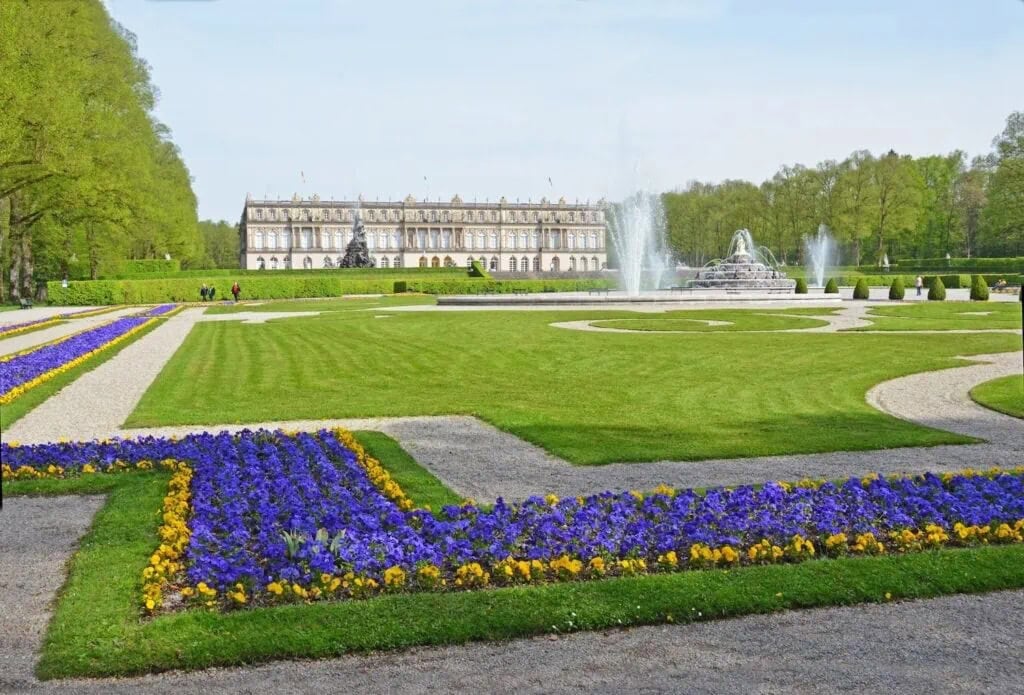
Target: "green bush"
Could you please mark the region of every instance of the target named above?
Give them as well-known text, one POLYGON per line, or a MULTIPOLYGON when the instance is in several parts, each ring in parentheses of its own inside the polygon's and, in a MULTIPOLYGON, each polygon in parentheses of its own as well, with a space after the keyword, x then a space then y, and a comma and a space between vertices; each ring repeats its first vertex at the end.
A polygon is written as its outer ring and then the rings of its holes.
POLYGON ((831 294, 837 294, 839 291, 837 283, 835 278, 830 278, 827 282, 824 289, 824 293, 831 294))
POLYGON ((945 300, 946 296, 945 286, 941 276, 935 276, 929 287, 928 299, 932 301, 941 301, 945 300))
POLYGON ((976 301, 987 301, 989 298, 989 289, 984 277, 981 275, 973 275, 970 293, 970 299, 976 301))
POLYGON ((896 276, 893 280, 890 286, 888 295, 890 300, 903 300, 905 296, 905 285, 902 276, 896 276))
POLYGON ((795 294, 808 294, 808 288, 806 280, 802 277, 796 278, 795 294))
POLYGON ((400 280, 394 282, 393 290, 395 294, 400 294, 408 292, 408 282, 404 280, 400 280))
POLYGON ((491 277, 486 269, 480 261, 472 260, 470 268, 468 272, 469 277, 480 278, 485 278, 489 279, 491 277))
POLYGON ((123 260, 117 263, 114 275, 118 277, 128 278, 133 277, 149 277, 172 274, 180 272, 180 259, 138 259, 136 260, 123 260))
POLYGON ((584 291, 592 289, 611 289, 614 282, 604 279, 496 280, 490 279, 467 279, 463 280, 429 281, 409 281, 409 291, 438 295, 474 294, 503 294, 584 291))
POLYGON ((869 287, 867 281, 863 277, 858 279, 853 292, 853 298, 863 300, 869 299, 870 293, 869 287))

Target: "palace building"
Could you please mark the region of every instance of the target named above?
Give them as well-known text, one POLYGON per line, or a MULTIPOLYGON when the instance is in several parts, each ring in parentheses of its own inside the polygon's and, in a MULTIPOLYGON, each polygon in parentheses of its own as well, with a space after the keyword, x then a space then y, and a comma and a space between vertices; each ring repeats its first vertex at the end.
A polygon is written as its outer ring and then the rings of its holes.
POLYGON ((603 200, 595 204, 567 203, 564 198, 555 203, 543 198, 539 203, 510 203, 504 198, 495 203, 467 203, 456 194, 449 203, 418 201, 411 196, 400 202, 322 201, 317 195, 305 200, 296 195, 290 201, 246 199, 240 223, 240 262, 243 269, 317 269, 337 267, 352 237, 357 214, 364 226, 368 249, 377 267, 423 267, 468 266, 475 260, 494 272, 546 272, 591 271, 605 269, 607 261, 606 205, 603 200))

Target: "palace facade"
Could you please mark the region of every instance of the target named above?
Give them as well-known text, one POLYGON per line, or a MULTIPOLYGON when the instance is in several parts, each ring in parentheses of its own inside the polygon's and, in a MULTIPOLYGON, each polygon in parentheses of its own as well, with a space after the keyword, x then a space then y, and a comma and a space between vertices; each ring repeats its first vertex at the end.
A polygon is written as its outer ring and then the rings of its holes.
POLYGON ((243 269, 316 269, 337 267, 353 234, 353 225, 358 213, 364 226, 368 249, 378 267, 468 267, 475 259, 494 272, 553 272, 602 270, 607 266, 606 206, 603 200, 595 204, 568 204, 564 198, 556 202, 510 203, 504 198, 495 203, 467 203, 457 195, 447 203, 418 201, 411 196, 402 201, 387 202, 349 201, 322 201, 317 195, 305 200, 296 195, 290 201, 246 199, 240 225, 240 262, 243 269))

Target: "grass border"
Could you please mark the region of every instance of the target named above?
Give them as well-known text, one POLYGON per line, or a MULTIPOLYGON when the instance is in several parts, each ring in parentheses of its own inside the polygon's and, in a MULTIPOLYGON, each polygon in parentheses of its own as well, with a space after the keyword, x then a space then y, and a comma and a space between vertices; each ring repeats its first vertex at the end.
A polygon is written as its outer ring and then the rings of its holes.
POLYGON ((978 384, 969 391, 969 396, 973 402, 985 408, 1019 419, 1024 419, 1024 415, 1021 410, 1015 411, 1011 410, 1002 403, 997 401, 980 398, 977 394, 978 390, 991 385, 997 382, 1007 381, 1008 382, 1012 379, 1024 379, 1024 376, 1017 374, 1011 374, 1002 377, 998 377, 989 381, 978 384))
POLYGON ((71 369, 58 375, 27 391, 10 403, 0 406, 0 431, 6 430, 40 404, 87 372, 91 371, 116 355, 126 347, 145 336, 160 325, 160 321, 154 321, 132 335, 71 369))

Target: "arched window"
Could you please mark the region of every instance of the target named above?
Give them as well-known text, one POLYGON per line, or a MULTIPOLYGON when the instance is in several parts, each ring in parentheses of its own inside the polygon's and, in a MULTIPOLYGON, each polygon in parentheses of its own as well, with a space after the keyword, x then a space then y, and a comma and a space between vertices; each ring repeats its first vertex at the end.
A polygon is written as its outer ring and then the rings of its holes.
POLYGON ((596 256, 592 258, 593 270, 603 269, 603 266, 599 266, 599 262, 597 257, 596 256))
POLYGON ((304 249, 310 249, 313 245, 313 232, 311 228, 303 228, 300 236, 301 246, 304 249))
POLYGON ((561 248, 561 232, 558 230, 553 230, 551 233, 551 243, 553 248, 561 248))
POLYGON ((528 248, 528 234, 524 231, 519 232, 519 244, 520 248, 524 249, 528 248))
POLYGON ((308 256, 306 256, 303 261, 303 265, 304 269, 312 269, 313 264, 312 259, 308 256))
POLYGON ((485 235, 482 231, 477 233, 477 244, 475 248, 482 249, 486 248, 485 243, 485 235))
POLYGON ((265 259, 261 256, 257 258, 257 268, 261 270, 265 269, 266 265, 265 259))
POLYGON ((380 267, 385 268, 389 267, 389 261, 388 257, 384 256, 380 258, 380 267))
POLYGON ((567 249, 576 249, 576 236, 574 232, 569 232, 567 235, 567 249))
POLYGON ((323 266, 326 270, 334 267, 333 260, 328 256, 323 257, 323 266))
POLYGON ((440 266, 440 259, 436 256, 434 256, 431 260, 431 267, 434 268, 439 268, 440 266))
POLYGON ((525 256, 521 258, 519 267, 521 272, 529 272, 530 268, 530 260, 525 256))
POLYGON ((277 269, 278 267, 278 263, 279 263, 278 259, 276 256, 272 257, 271 258, 271 269, 277 269))
POLYGON ((535 272, 539 272, 540 270, 540 257, 536 255, 533 259, 533 271, 535 272))
POLYGON ((377 239, 377 235, 372 232, 366 234, 367 249, 371 249, 376 248, 377 239))
POLYGON ((402 267, 402 257, 397 255, 396 255, 393 260, 393 266, 394 268, 398 268, 402 267))
POLYGON ((254 248, 261 249, 264 247, 264 235, 262 231, 256 231, 254 234, 254 248))
POLYGON ((517 267, 517 263, 516 259, 513 257, 509 259, 508 270, 511 272, 516 272, 517 267))
POLYGON ((444 267, 449 268, 454 267, 455 264, 452 258, 448 256, 447 255, 444 259, 443 263, 444 267))
POLYGON ((551 272, 558 272, 560 269, 560 263, 559 258, 556 256, 551 259, 549 268, 551 272))
POLYGON ((397 249, 401 248, 402 244, 401 239, 401 233, 396 229, 392 234, 392 248, 397 249))
POLYGON ((494 249, 498 249, 498 236, 497 232, 492 231, 489 236, 490 245, 489 248, 494 249))
POLYGON ((277 233, 274 231, 270 231, 267 236, 267 248, 272 249, 277 249, 277 233))
POLYGON ((342 235, 340 231, 336 229, 333 234, 334 244, 334 248, 338 249, 342 249, 342 235))
POLYGON ((424 268, 428 267, 428 260, 425 256, 421 256, 419 260, 419 267, 424 268))
POLYGON ((588 270, 588 259, 585 257, 581 257, 580 261, 581 267, 581 271, 585 271, 584 272, 588 270))
POLYGON ((539 236, 537 231, 534 229, 531 233, 531 239, 530 244, 531 248, 537 248, 539 245, 539 236))
POLYGON ((598 242, 598 236, 596 232, 591 232, 590 237, 590 248, 598 249, 600 246, 598 242))
POLYGON ((441 232, 441 248, 446 249, 450 249, 451 247, 452 233, 450 229, 446 229, 441 232))
POLYGON ((572 255, 569 259, 569 270, 571 271, 575 271, 576 269, 576 257, 572 255))
POLYGON ((431 229, 429 233, 429 238, 430 248, 434 249, 438 248, 439 244, 439 230, 435 229, 431 229))

